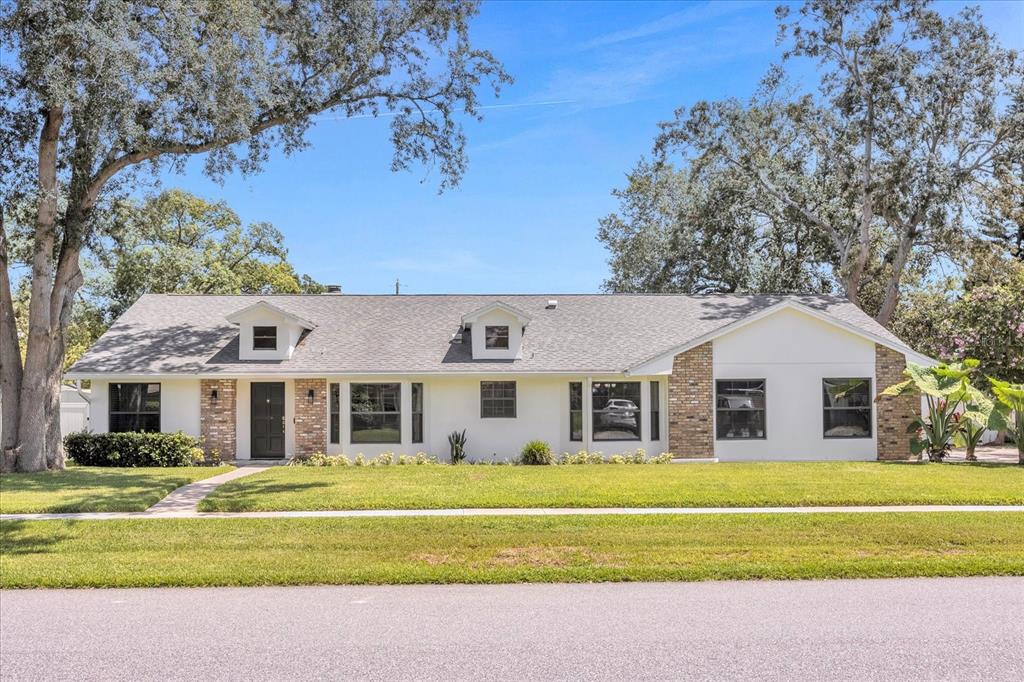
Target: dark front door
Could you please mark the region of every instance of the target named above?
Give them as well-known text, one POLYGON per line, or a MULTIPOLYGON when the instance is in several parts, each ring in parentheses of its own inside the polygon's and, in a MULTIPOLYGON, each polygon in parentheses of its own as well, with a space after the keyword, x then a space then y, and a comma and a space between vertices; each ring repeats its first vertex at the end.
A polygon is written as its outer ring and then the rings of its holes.
POLYGON ((252 382, 251 387, 251 458, 283 458, 285 454, 285 384, 280 382, 252 382))

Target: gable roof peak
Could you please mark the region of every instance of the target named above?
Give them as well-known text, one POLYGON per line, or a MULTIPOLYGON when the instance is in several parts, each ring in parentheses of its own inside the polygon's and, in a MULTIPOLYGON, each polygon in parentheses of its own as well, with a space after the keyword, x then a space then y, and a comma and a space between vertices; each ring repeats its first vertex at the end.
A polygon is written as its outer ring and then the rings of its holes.
POLYGON ((225 315, 225 319, 233 324, 239 324, 242 318, 256 311, 271 312, 274 314, 294 322, 308 331, 315 329, 317 325, 299 316, 284 310, 262 299, 254 303, 231 313, 225 315))
POLYGON ((494 301, 467 313, 462 318, 462 323, 472 322, 484 315, 495 310, 502 310, 516 317, 518 321, 525 326, 532 318, 531 316, 521 309, 499 300, 494 301))

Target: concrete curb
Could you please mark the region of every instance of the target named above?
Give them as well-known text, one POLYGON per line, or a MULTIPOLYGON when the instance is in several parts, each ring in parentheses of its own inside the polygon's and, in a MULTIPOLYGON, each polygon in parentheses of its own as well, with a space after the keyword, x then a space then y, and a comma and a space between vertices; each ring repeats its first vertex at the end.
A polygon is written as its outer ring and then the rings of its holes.
POLYGON ((718 507, 698 508, 690 507, 670 508, 479 508, 457 509, 405 509, 236 512, 200 512, 193 510, 156 510, 156 506, 144 512, 38 513, 34 514, 1 514, 0 520, 22 521, 43 520, 97 520, 146 519, 206 519, 345 518, 469 517, 474 516, 523 516, 664 515, 763 514, 901 513, 974 512, 1024 512, 1024 505, 891 505, 885 506, 795 507, 718 507))

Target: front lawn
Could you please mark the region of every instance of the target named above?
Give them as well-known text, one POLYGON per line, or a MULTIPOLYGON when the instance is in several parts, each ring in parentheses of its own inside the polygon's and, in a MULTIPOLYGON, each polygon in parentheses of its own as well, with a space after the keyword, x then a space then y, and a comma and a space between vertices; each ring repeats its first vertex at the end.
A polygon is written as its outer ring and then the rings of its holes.
POLYGON ((315 519, 140 519, 109 521, 0 521, 0 588, 341 584, 472 583, 674 580, 854 578, 929 576, 1024 575, 1024 513, 908 513, 773 515, 701 515, 315 519))
POLYGON ((229 511, 536 507, 702 507, 879 505, 903 504, 1024 504, 1024 467, 972 465, 841 463, 750 463, 662 465, 481 466, 275 467, 262 473, 225 484, 199 505, 202 511, 229 511))
POLYGON ((36 473, 16 473, 0 475, 0 513, 89 512, 114 512, 143 511, 180 486, 230 471, 232 467, 128 468, 88 467, 72 466, 63 471, 51 471, 36 473))

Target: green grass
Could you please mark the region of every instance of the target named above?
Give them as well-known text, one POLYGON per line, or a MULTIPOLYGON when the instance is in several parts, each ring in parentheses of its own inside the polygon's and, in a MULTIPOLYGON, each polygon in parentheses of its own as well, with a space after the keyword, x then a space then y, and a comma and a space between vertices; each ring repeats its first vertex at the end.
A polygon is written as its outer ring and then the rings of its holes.
POLYGON ((231 467, 131 468, 83 467, 72 466, 63 471, 51 471, 36 473, 16 473, 0 475, 0 513, 85 512, 142 511, 161 499, 177 487, 229 471, 231 467))
POLYGON ((845 463, 738 463, 674 465, 588 465, 548 467, 490 466, 287 467, 281 467, 225 484, 200 504, 201 511, 321 510, 399 508, 592 507, 664 507, 929 504, 1024 504, 1024 466, 845 463))
POLYGON ((899 513, 777 515, 601 516, 315 519, 224 519, 0 522, 0 588, 67 587, 450 583, 504 583, 508 582, 851 578, 925 576, 1024 575, 1024 513, 899 513))

